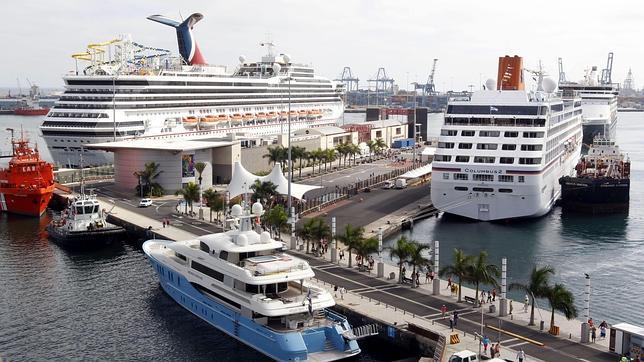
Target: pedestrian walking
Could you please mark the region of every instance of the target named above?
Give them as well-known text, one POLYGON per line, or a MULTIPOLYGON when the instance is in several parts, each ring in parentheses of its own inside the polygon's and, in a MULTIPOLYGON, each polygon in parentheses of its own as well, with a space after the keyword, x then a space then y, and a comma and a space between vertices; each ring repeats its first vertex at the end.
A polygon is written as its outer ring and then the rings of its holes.
POLYGON ((340 290, 341 301, 342 300, 344 300, 344 295, 346 292, 346 291, 345 287, 341 287, 340 290))
POLYGON ((434 277, 435 279, 435 274, 433 270, 431 271, 430 272, 430 282, 433 282, 434 277))
POLYGON ((490 291, 488 291, 487 294, 487 302, 490 303, 492 302, 492 295, 490 291))
POLYGON ((496 297, 496 290, 497 289, 493 288, 492 293, 492 301, 495 301, 496 297))
POLYGON ((487 353, 488 346, 490 342, 490 339, 486 336, 484 336, 482 340, 482 342, 484 349, 484 353, 487 353))
POLYGON ((425 283, 426 285, 429 281, 430 277, 430 271, 427 271, 425 275, 425 283))
POLYGON ((165 219, 162 219, 162 224, 164 229, 166 227, 166 223, 165 219))
POLYGON ((342 261, 344 257, 344 250, 340 250, 339 254, 339 258, 341 262, 342 261))
POLYGON ((490 356, 490 359, 494 358, 494 355, 495 345, 493 342, 492 345, 491 344, 489 352, 490 356))
POLYGON ((445 318, 446 311, 447 313, 447 308, 445 304, 444 303, 441 307, 442 320, 443 319, 445 318))
POLYGON ((606 327, 602 325, 601 327, 600 325, 600 338, 605 339, 606 335, 606 327))
POLYGON ((337 298, 338 288, 338 286, 336 285, 334 285, 334 297, 337 298))
POLYGON ((596 339, 596 328, 594 325, 591 329, 591 337, 592 343, 595 343, 596 339))
POLYGON ((500 341, 498 341, 495 346, 494 349, 494 356, 496 357, 500 357, 500 341))
POLYGON ((525 353, 522 348, 517 354, 517 359, 519 362, 523 362, 525 359, 525 353))
POLYGON ((513 307, 512 300, 510 300, 509 305, 509 314, 512 315, 513 311, 513 307))
POLYGON ((418 287, 420 284, 419 277, 420 273, 418 272, 416 272, 416 286, 418 287))
POLYGON ((455 311, 453 313, 454 320, 454 324, 455 328, 457 326, 458 318, 459 318, 458 313, 459 312, 455 311))
POLYGON ((454 330, 454 323, 455 321, 453 313, 449 318, 449 322, 450 328, 453 333, 454 330))
POLYGON ((529 298, 527 294, 526 293, 524 300, 524 313, 527 313, 529 304, 529 298))
POLYGON ((452 281, 451 276, 449 276, 447 282, 448 280, 447 288, 445 289, 450 289, 452 285, 452 281))

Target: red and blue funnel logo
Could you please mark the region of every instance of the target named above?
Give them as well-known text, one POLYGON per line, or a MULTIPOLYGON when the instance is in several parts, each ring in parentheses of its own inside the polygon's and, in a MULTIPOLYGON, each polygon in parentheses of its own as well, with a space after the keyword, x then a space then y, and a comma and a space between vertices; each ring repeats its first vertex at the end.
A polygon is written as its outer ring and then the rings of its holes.
POLYGON ((192 31, 195 24, 203 18, 203 15, 199 13, 195 13, 191 15, 184 21, 180 23, 179 22, 160 15, 153 15, 148 17, 147 19, 167 25, 176 28, 178 46, 180 54, 186 63, 190 65, 203 65, 207 64, 193 36, 192 31))

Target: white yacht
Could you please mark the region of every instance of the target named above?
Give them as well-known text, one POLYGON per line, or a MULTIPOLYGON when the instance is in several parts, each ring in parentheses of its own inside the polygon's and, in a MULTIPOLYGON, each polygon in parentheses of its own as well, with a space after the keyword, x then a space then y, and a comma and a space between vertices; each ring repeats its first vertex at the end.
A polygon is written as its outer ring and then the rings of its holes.
MULTIPOLYGON (((335 124, 342 114, 344 85, 317 75, 311 66, 292 62, 288 54, 275 54, 273 43, 261 43, 269 52, 257 62, 251 62, 240 56, 240 63, 232 70, 227 67, 207 64, 197 45, 192 32, 194 24, 204 17, 200 14, 193 14, 181 23, 156 15, 147 18, 176 28, 180 57, 173 57, 168 50, 144 46, 125 36, 101 43, 90 44, 85 52, 73 54, 78 69, 64 77, 65 91, 47 115, 40 128, 54 160, 57 165, 78 166, 80 145, 115 141, 136 137, 173 137, 212 138, 235 134, 249 138, 270 138, 285 131, 287 120, 291 119, 291 130, 335 124), (87 65, 79 71, 79 62, 87 65)), ((113 154, 105 151, 84 149, 86 165, 106 164, 113 162, 113 154)))
POLYGON ((484 221, 524 217, 535 217, 543 215, 549 211, 560 194, 559 178, 572 174, 580 156, 582 136, 581 117, 582 111, 580 98, 573 95, 563 97, 556 91, 556 82, 544 77, 541 71, 534 72, 538 79, 536 91, 524 90, 522 62, 521 57, 506 57, 499 58, 499 73, 497 82, 488 79, 485 90, 474 92, 470 97, 453 99, 449 101, 432 168, 431 196, 434 206, 444 212, 484 221))
POLYGON ((143 249, 159 277, 162 288, 183 307, 225 333, 276 360, 283 361, 331 361, 345 358, 361 353, 356 340, 361 336, 355 334, 345 317, 329 309, 335 302, 331 293, 308 282, 315 274, 306 261, 283 252, 283 243, 272 239, 267 231, 258 233, 256 222, 263 212, 262 205, 256 202, 250 210, 243 210, 239 204, 231 207, 231 214, 238 224, 232 230, 221 233, 201 236, 196 239, 174 242, 170 241, 150 240, 143 243, 143 249))
POLYGON ((565 97, 568 94, 578 93, 582 100, 582 108, 583 144, 585 152, 592 145, 595 138, 598 137, 615 141, 618 117, 617 112, 618 104, 619 84, 611 82, 610 75, 610 71, 612 67, 612 52, 609 56, 608 68, 602 71, 602 76, 600 77, 597 71, 597 65, 587 69, 583 80, 579 82, 559 82, 559 89, 563 92, 565 97))

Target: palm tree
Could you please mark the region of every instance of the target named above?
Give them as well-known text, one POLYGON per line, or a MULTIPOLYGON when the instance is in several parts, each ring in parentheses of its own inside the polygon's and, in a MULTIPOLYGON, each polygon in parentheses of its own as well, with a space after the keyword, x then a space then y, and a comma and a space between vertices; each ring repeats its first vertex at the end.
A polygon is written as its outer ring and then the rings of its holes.
POLYGON ((344 235, 338 235, 337 238, 340 241, 345 245, 349 254, 348 263, 349 268, 353 267, 352 266, 352 251, 356 250, 356 246, 360 241, 363 237, 364 233, 364 228, 360 227, 353 227, 349 224, 345 226, 344 235))
POLYGON ((202 174, 206 167, 206 163, 202 162, 197 162, 194 167, 198 174, 199 189, 200 195, 199 197, 200 207, 199 211, 200 213, 199 217, 202 218, 203 213, 202 215, 201 203, 203 202, 202 197, 202 174))
POLYGON ((299 146, 295 146, 293 147, 292 148, 292 159, 295 160, 299 160, 299 179, 301 179, 302 175, 301 176, 302 170, 302 161, 308 157, 308 155, 305 148, 299 146))
POLYGON ((327 149, 324 151, 325 155, 324 157, 325 163, 325 174, 327 171, 327 163, 329 163, 329 164, 336 160, 337 156, 336 150, 334 149, 327 149))
POLYGON ((277 185, 276 185, 269 181, 265 181, 255 180, 254 184, 250 187, 253 192, 251 198, 253 202, 259 201, 268 209, 272 208, 273 201, 277 194, 277 185))
POLYGON ((369 151, 369 155, 370 161, 372 158, 372 154, 376 151, 377 147, 376 142, 372 140, 370 140, 366 142, 367 147, 368 145, 369 151))
POLYGON ((160 164, 153 162, 149 162, 144 164, 144 169, 133 173, 139 180, 139 184, 137 188, 137 194, 141 194, 141 187, 143 187, 143 194, 147 196, 151 195, 160 196, 163 194, 163 188, 159 184, 154 181, 163 171, 158 171, 160 164))
POLYGON ((307 221, 297 230, 296 231, 297 235, 303 240, 306 241, 306 245, 307 245, 306 249, 308 254, 309 247, 309 243, 312 237, 311 233, 311 229, 309 225, 307 225, 308 221, 307 221))
POLYGON ((277 235, 278 239, 281 239, 281 231, 284 225, 286 225, 288 218, 288 216, 283 206, 282 205, 278 205, 268 210, 264 215, 264 219, 266 223, 270 226, 270 230, 274 230, 277 231, 277 235))
POLYGON ((548 293, 550 276, 554 275, 555 272, 553 267, 549 266, 544 266, 540 268, 534 266, 527 284, 516 283, 512 283, 508 286, 510 290, 517 289, 524 290, 531 300, 531 314, 529 323, 530 327, 535 325, 534 320, 534 298, 540 298, 547 297, 548 293))
POLYGON ((550 329, 553 330, 554 324, 555 310, 562 312, 568 321, 577 317, 577 311, 574 302, 574 297, 570 291, 562 284, 557 283, 552 288, 548 288, 547 298, 551 307, 551 314, 550 329))
POLYGON ((479 295, 479 287, 481 283, 492 285, 495 287, 499 287, 496 278, 500 277, 500 271, 497 265, 492 264, 488 264, 488 255, 486 251, 481 251, 477 257, 476 256, 470 266, 469 279, 476 284, 476 292, 475 296, 478 303, 479 295))
POLYGON ((469 275, 470 267, 473 261, 471 256, 466 255, 462 249, 454 249, 453 254, 453 264, 445 266, 438 271, 440 276, 458 277, 458 302, 461 302, 462 281, 468 280, 469 275))
POLYGON ((364 265, 364 261, 368 255, 378 252, 378 239, 374 237, 366 238, 362 237, 353 246, 353 251, 355 249, 356 255, 360 256, 360 266, 364 265))
POLYGON ((350 152, 353 157, 353 161, 354 167, 356 164, 356 156, 361 154, 361 150, 359 146, 355 144, 350 144, 349 146, 350 152))
POLYGON ((403 283, 403 279, 402 270, 404 264, 408 261, 412 251, 411 249, 410 242, 405 236, 401 236, 394 244, 392 247, 388 247, 386 248, 389 252, 390 257, 393 261, 394 258, 398 259, 399 275, 399 283, 403 283))
POLYGON ((224 200, 214 189, 210 188, 203 192, 203 196, 206 201, 206 206, 208 206, 210 210, 210 222, 212 222, 212 216, 213 210, 217 212, 217 217, 218 221, 220 212, 224 210, 225 205, 224 204, 224 200))
POLYGON ((387 144, 385 142, 382 138, 377 138, 375 142, 377 153, 381 153, 383 150, 387 148, 387 144))
MULTIPOLYGON (((425 252, 431 250, 431 246, 428 244, 420 243, 414 240, 410 240, 409 243, 410 254, 409 257, 408 262, 412 267, 412 275, 415 275, 416 271, 416 268, 420 269, 420 267, 428 266, 432 264, 432 261, 428 258, 424 256, 425 252)), ((416 286, 416 279, 412 277, 412 288, 416 286)))
POLYGON ((274 165, 279 162, 282 163, 287 158, 286 155, 286 149, 283 147, 278 145, 278 146, 271 147, 273 146, 267 148, 268 153, 263 155, 263 158, 268 158, 268 162, 270 166, 271 162, 274 165))
POLYGON ((187 212, 187 208, 189 204, 191 213, 193 212, 193 202, 198 201, 199 199, 199 189, 198 185, 193 182, 188 182, 182 189, 175 191, 175 195, 182 195, 186 204, 185 209, 186 214, 187 212))
POLYGON ((323 239, 327 239, 331 237, 331 229, 324 219, 320 217, 315 217, 310 225, 309 230, 311 234, 312 239, 316 240, 318 249, 319 249, 323 239))

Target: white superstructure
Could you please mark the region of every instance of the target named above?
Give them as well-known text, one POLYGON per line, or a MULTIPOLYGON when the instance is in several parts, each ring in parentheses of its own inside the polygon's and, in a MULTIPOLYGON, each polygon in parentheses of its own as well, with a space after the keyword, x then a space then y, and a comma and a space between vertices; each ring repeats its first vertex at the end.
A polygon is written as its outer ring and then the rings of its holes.
MULTIPOLYGON (((41 125, 41 130, 56 164, 78 166, 78 155, 82 144, 107 142, 135 137, 153 137, 161 135, 192 138, 225 136, 232 133, 249 138, 264 138, 286 132, 286 125, 290 114, 292 130, 334 124, 344 111, 341 96, 344 92, 343 85, 317 75, 311 66, 293 63, 286 54, 273 54, 272 44, 265 43, 270 52, 258 62, 247 62, 242 56, 238 66, 231 73, 225 66, 187 65, 179 58, 171 57, 168 51, 144 47, 125 36, 109 42, 89 45, 87 53, 75 54, 76 59, 91 61, 90 65, 82 71, 64 77, 65 90, 41 125), (109 59, 103 59, 107 53, 113 56, 109 59)), ((85 164, 92 165, 111 163, 113 158, 110 152, 85 149, 85 164)))
POLYGON ((514 90, 497 90, 493 81, 488 81, 488 90, 475 92, 468 98, 454 99, 449 102, 433 164, 431 190, 432 203, 441 211, 479 220, 495 220, 522 217, 534 217, 543 215, 549 211, 560 194, 558 179, 563 176, 572 174, 579 159, 582 138, 581 117, 581 99, 577 97, 565 97, 553 92, 556 86, 552 80, 539 78, 544 82, 536 91, 514 90))

